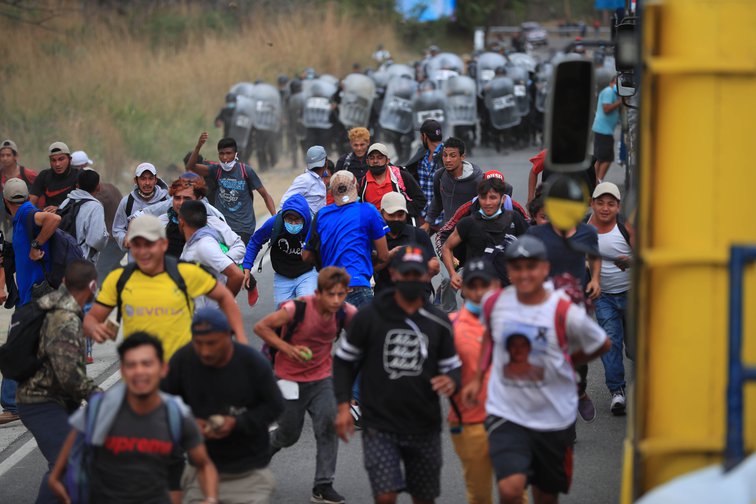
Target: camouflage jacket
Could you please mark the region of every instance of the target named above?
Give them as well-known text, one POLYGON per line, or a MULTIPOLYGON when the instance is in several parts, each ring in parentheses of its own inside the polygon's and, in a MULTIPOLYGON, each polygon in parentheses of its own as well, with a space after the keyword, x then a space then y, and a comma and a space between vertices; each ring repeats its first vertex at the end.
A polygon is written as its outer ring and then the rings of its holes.
POLYGON ((29 379, 18 385, 17 401, 22 404, 49 402, 56 402, 68 410, 73 410, 97 388, 93 381, 86 375, 86 348, 82 325, 82 309, 64 286, 42 297, 37 301, 43 309, 50 310, 47 314, 41 330, 38 356, 43 362, 42 367, 29 379))

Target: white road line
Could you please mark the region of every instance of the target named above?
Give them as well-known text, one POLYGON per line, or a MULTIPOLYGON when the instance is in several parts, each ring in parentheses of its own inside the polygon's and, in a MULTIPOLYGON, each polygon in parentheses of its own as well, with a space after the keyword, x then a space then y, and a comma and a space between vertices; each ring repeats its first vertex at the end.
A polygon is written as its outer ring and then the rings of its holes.
MULTIPOLYGON (((32 452, 37 446, 36 440, 32 437, 3 461, 0 464, 0 478, 24 458, 32 452)), ((104 380, 100 385, 100 389, 107 390, 120 380, 120 370, 116 369, 113 373, 104 380)), ((267 254, 263 259, 262 263, 264 267, 270 264, 270 254, 267 254)), ((256 268, 253 266, 252 272, 256 272, 256 268)))
MULTIPOLYGON (((1 477, 34 450, 37 446, 37 441, 33 437, 30 439, 14 452, 0 464, 0 477, 1 477)), ((120 369, 117 369, 100 384, 100 389, 107 390, 120 380, 120 369)))
MULTIPOLYGON (((8 457, 0 464, 0 478, 33 451, 38 446, 36 441, 33 437, 25 443, 8 457)), ((120 369, 116 369, 113 373, 104 380, 100 385, 100 389, 107 390, 120 380, 120 369)), ((267 266, 270 262, 270 256, 268 253, 263 260, 263 266, 267 266)), ((256 268, 252 268, 256 273, 256 268)))

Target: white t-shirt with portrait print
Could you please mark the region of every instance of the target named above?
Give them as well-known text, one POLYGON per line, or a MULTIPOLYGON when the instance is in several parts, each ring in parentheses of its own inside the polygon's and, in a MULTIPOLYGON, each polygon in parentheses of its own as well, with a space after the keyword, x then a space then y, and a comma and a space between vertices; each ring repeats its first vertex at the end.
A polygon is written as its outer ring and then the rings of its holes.
MULTIPOLYGON (((535 305, 524 305, 517 300, 515 288, 511 286, 502 291, 492 308, 490 318, 490 329, 494 344, 493 360, 488 389, 486 408, 488 414, 497 416, 534 430, 549 431, 565 429, 575 422, 577 414, 577 381, 571 362, 559 343, 555 327, 556 312, 559 299, 567 296, 561 291, 547 290, 549 297, 543 303, 535 305)), ((566 335, 570 353, 580 349, 589 354, 599 350, 606 340, 606 334, 581 306, 572 304, 568 309, 566 319, 566 335)), ((486 302, 495 292, 483 299, 484 307, 486 302)))

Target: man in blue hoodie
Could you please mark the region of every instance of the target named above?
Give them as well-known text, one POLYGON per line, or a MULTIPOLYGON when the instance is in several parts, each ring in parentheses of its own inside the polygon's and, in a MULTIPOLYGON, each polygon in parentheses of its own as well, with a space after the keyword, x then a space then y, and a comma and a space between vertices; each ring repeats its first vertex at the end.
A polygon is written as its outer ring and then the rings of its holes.
POLYGON ((280 212, 266 221, 254 234, 249 241, 243 262, 244 276, 244 286, 250 288, 253 281, 252 268, 259 253, 265 243, 270 242, 269 246, 271 263, 274 271, 274 301, 277 306, 290 299, 313 294, 317 287, 317 272, 313 265, 302 260, 302 251, 311 225, 311 213, 306 199, 299 193, 290 196, 284 203, 280 212))

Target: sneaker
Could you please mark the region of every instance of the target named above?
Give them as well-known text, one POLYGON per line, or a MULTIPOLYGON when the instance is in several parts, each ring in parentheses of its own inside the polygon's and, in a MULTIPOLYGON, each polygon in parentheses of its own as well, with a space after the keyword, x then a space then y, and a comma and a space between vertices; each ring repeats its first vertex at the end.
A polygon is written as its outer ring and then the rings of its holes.
POLYGON ((624 416, 626 413, 626 400, 625 396, 624 391, 620 389, 620 390, 612 393, 612 396, 610 409, 611 413, 615 416, 624 416))
POLYGON ((6 424, 15 421, 19 420, 20 418, 18 414, 9 411, 5 411, 1 413, 0 414, 0 425, 6 424))
POLYGON ((580 416, 585 422, 590 423, 594 421, 596 417, 596 410, 593 402, 587 394, 583 394, 583 396, 579 397, 578 404, 578 411, 580 416))
POLYGON ((334 490, 332 484, 322 484, 314 486, 312 493, 311 502, 323 504, 343 504, 345 501, 344 497, 334 490))

